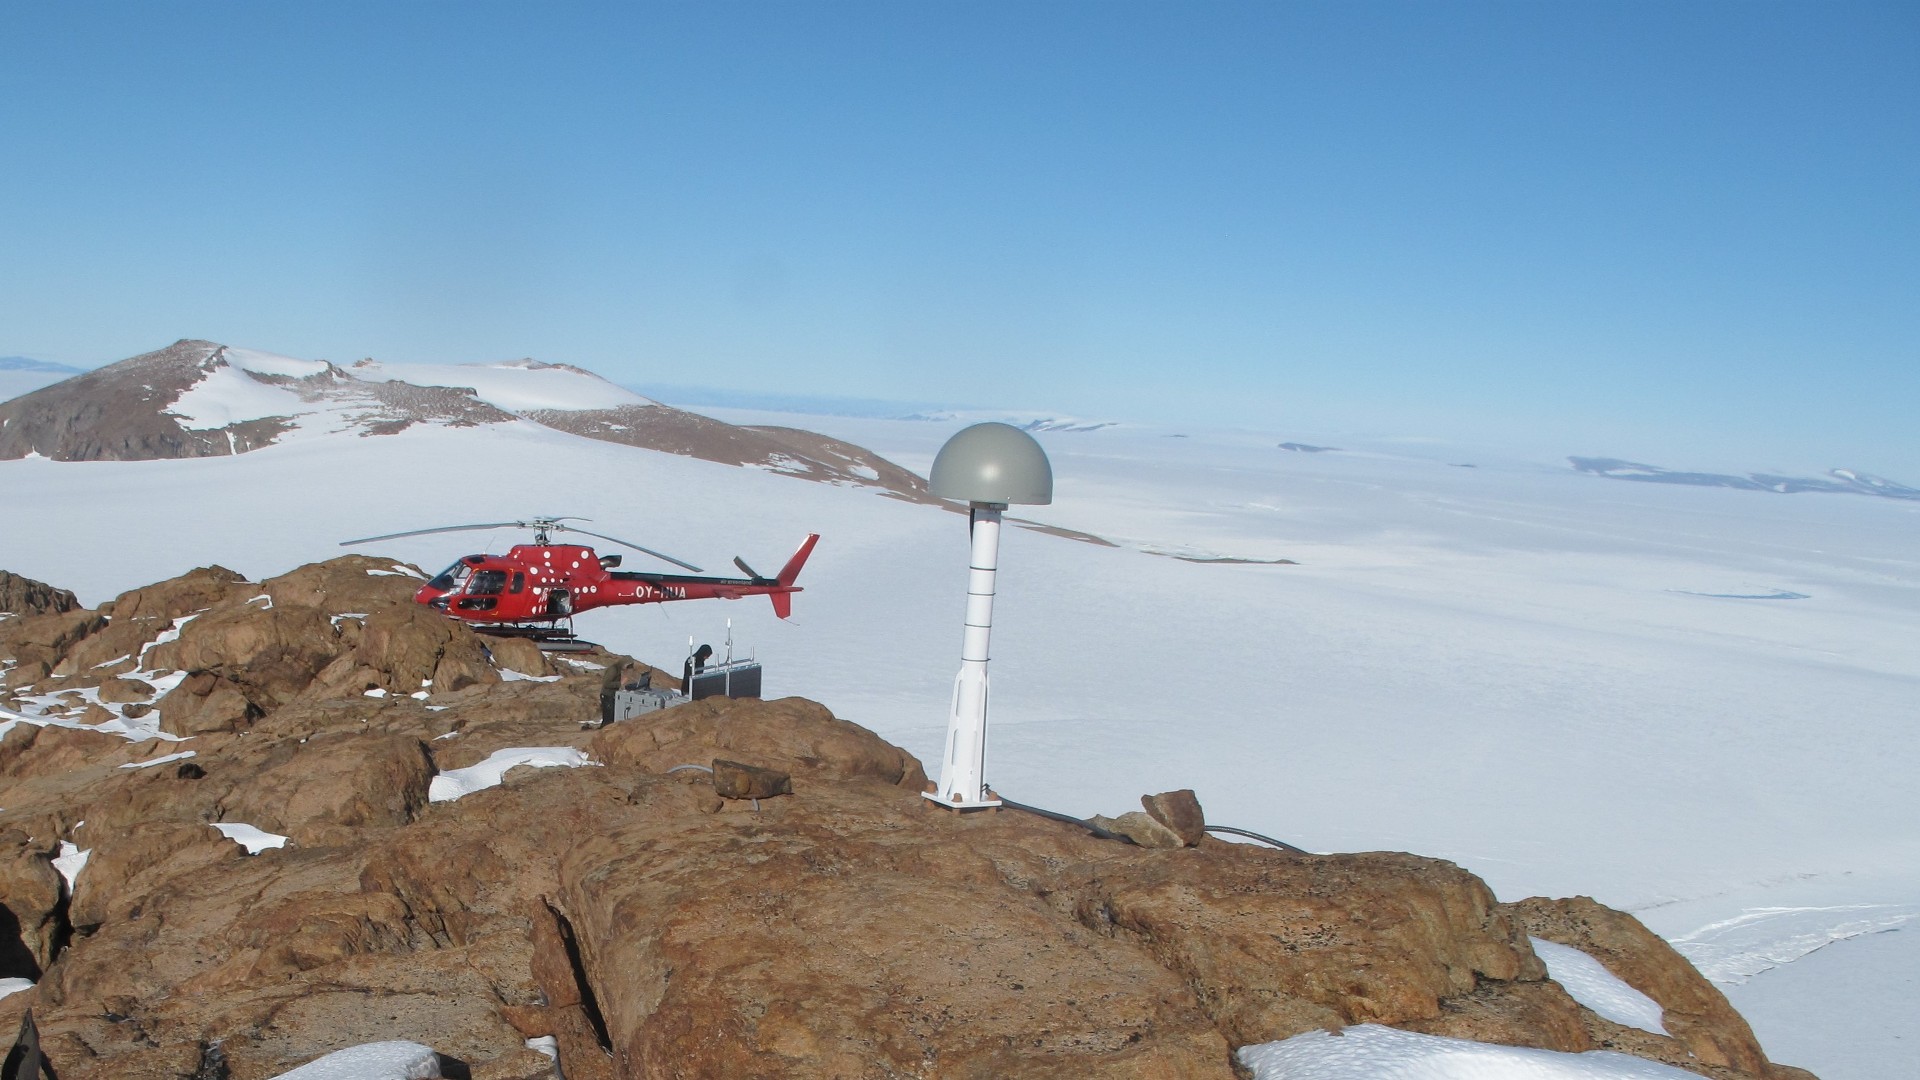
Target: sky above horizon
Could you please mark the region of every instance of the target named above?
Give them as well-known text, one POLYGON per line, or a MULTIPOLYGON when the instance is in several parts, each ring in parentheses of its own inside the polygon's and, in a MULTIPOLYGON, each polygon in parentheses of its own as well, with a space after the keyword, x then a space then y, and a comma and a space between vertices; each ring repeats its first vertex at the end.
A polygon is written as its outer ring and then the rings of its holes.
POLYGON ((347 4, 0 3, 0 352, 94 366, 192 336, 334 361, 469 362, 527 356, 582 365, 618 381, 1045 410, 1092 417, 1552 443, 1568 453, 1654 458, 1670 466, 1851 466, 1920 482, 1920 8, 1912 4, 1600 3, 347 4))

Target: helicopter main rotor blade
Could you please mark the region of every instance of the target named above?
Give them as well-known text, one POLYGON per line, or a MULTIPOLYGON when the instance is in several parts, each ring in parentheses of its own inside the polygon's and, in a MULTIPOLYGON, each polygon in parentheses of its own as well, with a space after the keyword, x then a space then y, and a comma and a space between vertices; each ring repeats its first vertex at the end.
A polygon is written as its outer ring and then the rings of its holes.
POLYGON ((734 564, 744 573, 749 577, 757 581, 764 581, 768 580, 761 575, 745 562, 743 558, 736 556, 733 560, 734 564))
POLYGON ((340 546, 348 546, 378 541, 422 535, 460 531, 475 531, 508 528, 524 527, 525 523, 519 522, 505 522, 500 523, 439 527, 386 534, 341 542, 340 546))
POLYGON ((556 526, 557 529, 575 532, 613 542, 652 556, 695 573, 703 572, 701 568, 658 551, 621 539, 568 526, 556 526))

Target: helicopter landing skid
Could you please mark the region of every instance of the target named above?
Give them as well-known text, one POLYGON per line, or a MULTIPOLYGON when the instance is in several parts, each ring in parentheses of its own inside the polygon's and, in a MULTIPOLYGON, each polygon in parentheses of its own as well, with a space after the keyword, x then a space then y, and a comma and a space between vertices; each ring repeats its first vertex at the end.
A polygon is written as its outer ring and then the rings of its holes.
POLYGON ((577 638, 570 628, 563 629, 557 626, 537 626, 497 624, 473 627, 476 632, 488 636, 531 640, 544 652, 586 652, 600 647, 596 643, 577 638))

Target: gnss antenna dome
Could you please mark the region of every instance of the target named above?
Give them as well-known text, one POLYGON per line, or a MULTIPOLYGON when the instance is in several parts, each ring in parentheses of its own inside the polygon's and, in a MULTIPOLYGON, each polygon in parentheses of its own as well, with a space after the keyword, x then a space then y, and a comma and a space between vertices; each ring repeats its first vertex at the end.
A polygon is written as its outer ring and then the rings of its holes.
POLYGON ((981 423, 965 429, 950 438, 937 455, 929 477, 929 490, 937 497, 968 500, 971 553, 962 663, 953 692, 946 745, 937 790, 924 794, 930 801, 959 811, 1001 806, 984 781, 988 684, 987 668, 1002 512, 1011 504, 1050 504, 1052 500, 1052 469, 1044 451, 1030 434, 1003 423, 981 423))
POLYGON ((992 422, 973 425, 952 436, 937 455, 929 477, 930 492, 938 497, 967 500, 971 503, 1044 505, 1052 502, 1053 478, 1049 460, 1037 441, 1029 433, 1003 423, 992 422))

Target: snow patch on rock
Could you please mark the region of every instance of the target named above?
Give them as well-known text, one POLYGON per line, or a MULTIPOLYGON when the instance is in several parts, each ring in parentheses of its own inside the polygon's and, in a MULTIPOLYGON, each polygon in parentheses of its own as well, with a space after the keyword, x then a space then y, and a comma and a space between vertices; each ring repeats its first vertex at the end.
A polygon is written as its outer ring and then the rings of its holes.
POLYGON ((211 825, 223 835, 244 847, 250 856, 268 849, 284 847, 289 840, 287 836, 267 832, 250 824, 217 822, 211 825))
POLYGON ((1530 941, 1537 956, 1546 964, 1549 976, 1577 1001, 1599 1015, 1616 1023, 1661 1035, 1669 1035, 1663 1024, 1663 1011, 1657 1002, 1618 977, 1596 958, 1577 948, 1534 937, 1530 941))
POLYGON ((433 1080, 442 1076, 438 1054, 429 1047, 412 1041, 396 1040, 359 1045, 336 1051, 277 1076, 272 1080, 433 1080))
POLYGON ((509 748, 496 751, 485 760, 468 768, 449 770, 433 777, 429 789, 429 802, 452 801, 471 793, 499 785, 510 770, 523 765, 535 768, 558 767, 578 767, 596 765, 581 751, 572 747, 535 747, 531 748, 509 748))

